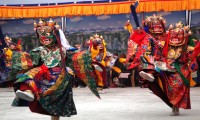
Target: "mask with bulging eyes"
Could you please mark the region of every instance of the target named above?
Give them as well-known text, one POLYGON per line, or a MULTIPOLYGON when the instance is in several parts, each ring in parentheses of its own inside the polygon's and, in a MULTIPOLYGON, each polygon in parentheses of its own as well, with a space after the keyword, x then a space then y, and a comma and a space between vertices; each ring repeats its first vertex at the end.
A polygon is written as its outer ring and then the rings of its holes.
POLYGON ((149 27, 149 31, 154 34, 164 33, 162 32, 164 32, 164 28, 161 21, 157 20, 158 21, 151 22, 147 24, 149 27))
POLYGON ((169 31, 170 35, 169 42, 170 45, 175 46, 180 46, 184 44, 185 44, 184 31, 183 29, 175 28, 177 29, 173 29, 169 31))
POLYGON ((98 38, 95 38, 93 41, 93 46, 96 47, 98 46, 100 49, 103 49, 103 44, 102 39, 98 38))
POLYGON ((158 16, 154 14, 153 16, 150 16, 145 19, 145 26, 147 26, 150 33, 153 34, 163 34, 165 31, 165 26, 166 20, 160 16, 158 16))
POLYGON ((54 27, 48 26, 40 26, 42 27, 37 27, 37 31, 36 31, 38 35, 40 43, 45 46, 51 46, 52 44, 56 43, 56 36, 54 34, 55 30, 54 27))

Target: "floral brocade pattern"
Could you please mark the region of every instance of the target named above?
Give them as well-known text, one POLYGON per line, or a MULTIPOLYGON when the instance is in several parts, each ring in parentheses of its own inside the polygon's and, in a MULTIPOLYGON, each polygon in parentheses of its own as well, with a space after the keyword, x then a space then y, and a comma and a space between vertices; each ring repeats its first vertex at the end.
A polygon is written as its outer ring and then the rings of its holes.
POLYGON ((90 89, 96 96, 100 98, 99 94, 97 90, 96 82, 94 73, 93 69, 91 65, 92 63, 91 54, 87 51, 83 51, 81 52, 75 53, 72 57, 72 62, 74 70, 77 76, 87 84, 90 89), (85 74, 86 73, 88 74, 85 74))
POLYGON ((130 58, 136 53, 137 45, 133 40, 129 40, 128 43, 127 55, 126 59, 128 62, 130 58))
POLYGON ((156 39, 152 38, 153 37, 147 34, 144 38, 143 42, 142 40, 141 46, 138 47, 137 52, 137 56, 135 56, 141 60, 141 64, 139 65, 139 69, 154 70, 154 67, 152 63, 154 63, 154 59, 153 54, 154 56, 153 51, 154 51, 153 46, 151 43, 156 39), (142 57, 140 56, 146 56, 148 57, 148 61, 145 57, 140 58, 142 57), (144 62, 142 59, 143 58, 146 60, 144 62))
MULTIPOLYGON (((14 52, 13 55, 12 63, 14 63, 11 70, 15 71, 28 70, 23 74, 15 74, 15 79, 16 77, 18 78, 14 85, 16 85, 13 87, 17 88, 19 84, 24 84, 24 83, 28 84, 31 89, 32 87, 32 92, 37 93, 37 91, 40 95, 40 97, 39 102, 43 109, 48 112, 49 115, 56 116, 64 116, 68 117, 72 115, 76 115, 77 114, 75 106, 72 95, 72 82, 73 76, 68 73, 64 70, 61 73, 61 68, 59 65, 61 61, 60 56, 60 51, 59 49, 55 49, 55 51, 50 51, 49 50, 48 55, 43 54, 44 47, 41 47, 34 49, 29 53, 31 54, 20 52, 14 52), (52 61, 44 61, 42 60, 47 60, 50 58, 58 60, 56 62, 52 61), (48 62, 46 65, 42 64, 43 65, 38 66, 39 63, 40 65, 41 59, 43 63, 48 62), (31 69, 30 69, 33 65, 35 67, 31 69), (48 92, 49 89, 52 92, 48 92), (45 66, 48 64, 50 66, 45 66), (44 92, 49 94, 44 94, 44 92)), ((27 106, 28 102, 21 99, 14 99, 12 106, 27 106)))
POLYGON ((58 116, 69 117, 72 115, 76 115, 77 113, 73 99, 72 88, 72 82, 73 76, 69 75, 71 74, 66 73, 63 79, 61 84, 51 95, 47 95, 40 98, 40 101, 39 101, 42 107, 49 113, 54 116, 58 116))
MULTIPOLYGON (((42 61, 44 61, 44 64, 49 67, 51 68, 52 67, 58 66, 60 64, 61 58, 60 49, 58 48, 53 51, 48 50, 47 48, 43 47, 40 51, 42 61)), ((63 51, 64 53, 64 50, 63 51)))
POLYGON ((165 80, 167 88, 166 89, 167 95, 169 99, 170 102, 175 106, 180 108, 189 109, 191 108, 190 102, 189 91, 190 90, 189 87, 186 86, 183 81, 178 72, 174 72, 176 73, 170 73, 166 74, 167 79, 165 80))

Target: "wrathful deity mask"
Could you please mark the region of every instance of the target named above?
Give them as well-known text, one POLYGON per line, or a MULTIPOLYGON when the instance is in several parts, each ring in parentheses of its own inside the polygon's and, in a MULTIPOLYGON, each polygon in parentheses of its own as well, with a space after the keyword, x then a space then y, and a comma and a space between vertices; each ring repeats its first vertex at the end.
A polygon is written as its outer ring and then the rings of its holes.
POLYGON ((53 33, 53 31, 52 27, 47 26, 43 26, 41 27, 37 27, 37 32, 39 36, 39 40, 42 45, 47 46, 52 44, 56 42, 56 37, 53 33))
MULTIPOLYGON (((189 26, 183 26, 183 25, 181 22, 177 23, 175 29, 173 25, 170 25, 168 35, 169 36, 167 40, 168 42, 169 40, 169 46, 168 55, 167 55, 169 59, 175 59, 179 58, 182 53, 184 49, 184 46, 188 44, 185 43, 189 41, 188 40, 189 35, 191 35, 192 34, 188 27, 189 26)), ((166 44, 165 46, 167 46, 166 44)))
POLYGON ((106 56, 106 44, 104 38, 103 40, 103 36, 100 36, 96 34, 92 36, 91 36, 87 43, 89 44, 89 49, 91 53, 92 57, 92 59, 93 59, 97 60, 98 58, 98 61, 104 60, 104 59, 106 56))
POLYGON ((152 16, 150 16, 145 19, 145 21, 144 26, 147 27, 148 27, 149 32, 153 34, 161 34, 165 32, 165 26, 166 20, 160 16, 156 16, 155 14, 152 16))
POLYGON ((170 36, 169 40, 169 44, 172 46, 179 46, 183 45, 187 42, 186 39, 188 36, 189 35, 191 34, 191 30, 190 32, 188 26, 185 26, 185 28, 181 22, 180 22, 176 24, 176 28, 175 28, 171 25, 170 24, 169 32, 170 36))
POLYGON ((35 29, 36 27, 36 32, 38 36, 38 38, 40 42, 43 46, 47 46, 47 47, 52 45, 57 42, 56 37, 58 37, 58 30, 56 28, 56 23, 55 23, 50 19, 51 20, 47 22, 43 20, 40 20, 38 24, 34 23, 35 29))
POLYGON ((170 30, 170 35, 169 44, 173 46, 179 46, 185 44, 184 31, 182 29, 178 29, 176 30, 170 30))
POLYGON ((98 46, 100 48, 98 49, 103 49, 102 40, 100 39, 95 39, 91 42, 93 42, 93 46, 98 46))
POLYGON ((105 43, 103 37, 104 36, 100 36, 96 34, 92 36, 91 36, 89 41, 88 44, 92 44, 89 42, 93 42, 92 43, 93 48, 97 48, 98 46, 98 49, 104 49, 105 43))

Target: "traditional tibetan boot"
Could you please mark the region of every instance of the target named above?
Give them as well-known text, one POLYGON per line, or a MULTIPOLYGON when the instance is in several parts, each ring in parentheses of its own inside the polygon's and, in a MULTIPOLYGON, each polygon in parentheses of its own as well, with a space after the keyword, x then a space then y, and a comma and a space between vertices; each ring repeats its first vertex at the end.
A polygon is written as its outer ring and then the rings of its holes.
POLYGON ((155 79, 153 75, 149 73, 147 73, 143 71, 142 71, 140 72, 139 73, 139 74, 142 78, 151 82, 153 82, 155 79))
POLYGON ((179 113, 179 108, 174 106, 172 107, 172 111, 170 115, 173 116, 177 116, 181 113, 179 113))
POLYGON ((22 90, 17 90, 16 92, 16 96, 21 99, 28 101, 31 101, 29 102, 34 101, 34 95, 31 90, 21 91, 22 90))
POLYGON ((95 70, 100 71, 98 72, 103 72, 103 69, 98 65, 94 65, 95 70))
POLYGON ((60 117, 58 116, 51 116, 51 120, 60 120, 60 117))
POLYGON ((177 107, 175 107, 175 113, 176 115, 180 115, 179 110, 179 108, 177 107))

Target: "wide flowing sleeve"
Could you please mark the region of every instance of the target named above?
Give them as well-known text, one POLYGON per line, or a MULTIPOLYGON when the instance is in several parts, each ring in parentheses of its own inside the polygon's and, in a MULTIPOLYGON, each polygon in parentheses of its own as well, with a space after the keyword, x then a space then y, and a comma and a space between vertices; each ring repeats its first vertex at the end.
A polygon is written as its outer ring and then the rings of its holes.
POLYGON ((30 53, 24 52, 13 52, 12 57, 12 61, 10 62, 12 62, 10 75, 11 77, 11 79, 15 79, 17 74, 23 73, 30 69, 31 68, 40 64, 40 55, 39 51, 31 51, 30 53))
POLYGON ((66 66, 71 67, 74 72, 74 74, 84 82, 95 95, 99 98, 100 98, 99 94, 97 90, 96 80, 97 78, 95 75, 93 66, 92 65, 92 60, 91 53, 88 51, 79 51, 81 52, 76 52, 72 54, 69 54, 68 52, 66 62, 66 66))

